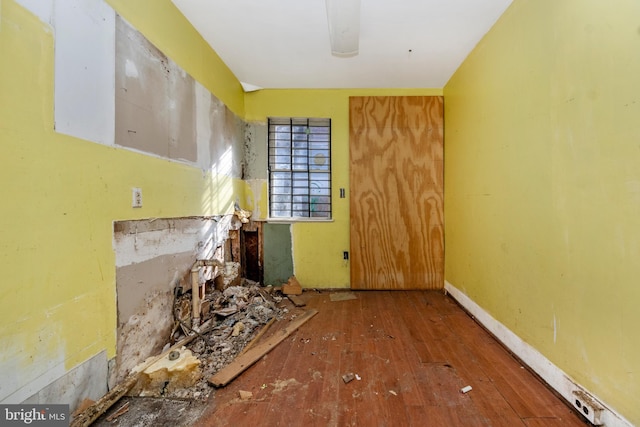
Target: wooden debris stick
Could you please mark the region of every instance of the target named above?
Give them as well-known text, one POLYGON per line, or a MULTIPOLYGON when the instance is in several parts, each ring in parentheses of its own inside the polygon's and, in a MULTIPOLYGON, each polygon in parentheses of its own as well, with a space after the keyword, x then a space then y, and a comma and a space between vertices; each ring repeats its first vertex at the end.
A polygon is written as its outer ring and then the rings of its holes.
POLYGON ((136 383, 138 379, 139 373, 137 372, 128 375, 125 379, 96 402, 84 411, 76 418, 71 422, 70 427, 85 427, 91 424, 101 415, 105 412, 131 389, 136 383))
POLYGON ((273 317, 260 331, 245 347, 240 353, 239 355, 241 355, 248 351, 266 332, 269 328, 275 321, 277 317, 273 317))
MULTIPOLYGON (((136 371, 131 372, 125 379, 113 388, 96 402, 87 408, 71 421, 70 427, 86 427, 90 425, 136 385, 140 373, 157 361, 169 354, 172 351, 178 349, 194 340, 196 337, 202 336, 195 334, 186 337, 161 354, 148 360, 136 371)), ((204 334, 216 328, 210 327, 210 322, 206 322, 203 326, 203 330, 199 334, 204 334)))
POLYGON ((129 402, 126 402, 125 404, 121 406, 118 410, 106 418, 106 420, 110 422, 114 420, 125 413, 128 412, 129 408, 129 402))
POLYGON ((319 312, 316 309, 306 311, 303 315, 298 317, 281 330, 270 337, 264 342, 257 345, 238 357, 232 362, 208 380, 210 384, 217 387, 221 387, 226 385, 260 359, 272 349, 294 332, 301 326, 319 312))
POLYGON ((287 295, 288 299, 297 307, 301 307, 306 305, 306 303, 299 297, 295 295, 287 295))

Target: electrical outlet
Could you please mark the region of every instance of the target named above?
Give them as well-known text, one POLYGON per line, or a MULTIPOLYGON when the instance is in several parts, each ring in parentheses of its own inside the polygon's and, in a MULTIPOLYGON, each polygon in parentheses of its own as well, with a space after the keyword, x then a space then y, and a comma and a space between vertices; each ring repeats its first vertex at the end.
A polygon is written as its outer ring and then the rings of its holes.
POLYGON ((142 193, 142 192, 141 188, 137 188, 136 187, 132 188, 132 207, 135 208, 141 208, 143 204, 142 193))
POLYGON ((573 406, 592 424, 598 426, 604 424, 600 419, 603 408, 596 400, 583 390, 576 390, 572 392, 573 396, 573 406))

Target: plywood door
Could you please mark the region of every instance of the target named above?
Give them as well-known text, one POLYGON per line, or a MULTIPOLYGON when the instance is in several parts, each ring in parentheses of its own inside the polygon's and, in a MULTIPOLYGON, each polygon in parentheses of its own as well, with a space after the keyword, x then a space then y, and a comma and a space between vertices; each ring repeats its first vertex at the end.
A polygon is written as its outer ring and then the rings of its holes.
POLYGON ((443 232, 443 97, 351 97, 350 102, 350 194, 351 286, 356 289, 443 289, 444 237, 443 232))

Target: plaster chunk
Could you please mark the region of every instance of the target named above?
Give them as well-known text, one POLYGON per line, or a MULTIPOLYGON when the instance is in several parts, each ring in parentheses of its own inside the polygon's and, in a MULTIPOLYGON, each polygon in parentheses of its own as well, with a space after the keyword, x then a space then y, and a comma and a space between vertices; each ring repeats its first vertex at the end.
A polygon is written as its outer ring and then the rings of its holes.
POLYGON ((175 360, 171 360, 175 355, 167 355, 154 363, 140 373, 140 376, 137 384, 132 391, 134 395, 159 397, 174 390, 190 387, 194 385, 201 377, 200 360, 192 354, 191 350, 182 347, 179 351, 179 355, 175 360))

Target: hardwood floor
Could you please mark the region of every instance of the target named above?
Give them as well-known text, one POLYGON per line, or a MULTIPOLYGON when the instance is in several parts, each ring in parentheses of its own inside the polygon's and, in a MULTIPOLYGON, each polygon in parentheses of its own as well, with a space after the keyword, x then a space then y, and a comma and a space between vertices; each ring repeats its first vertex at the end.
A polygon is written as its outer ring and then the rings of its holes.
MULTIPOLYGON (((199 421, 198 426, 502 426, 585 426, 585 422, 514 358, 451 299, 440 292, 430 291, 355 292, 355 300, 332 301, 330 292, 312 292, 301 295, 308 308, 315 308, 320 312, 286 340, 228 385, 213 394, 208 409, 199 421), (240 390, 253 392, 252 399, 243 401, 237 396, 240 390), (345 384, 342 375, 351 372, 359 378, 345 384), (461 393, 460 389, 468 385, 473 388, 469 393, 461 393)), ((269 332, 275 333, 283 326, 275 323, 269 332)))

